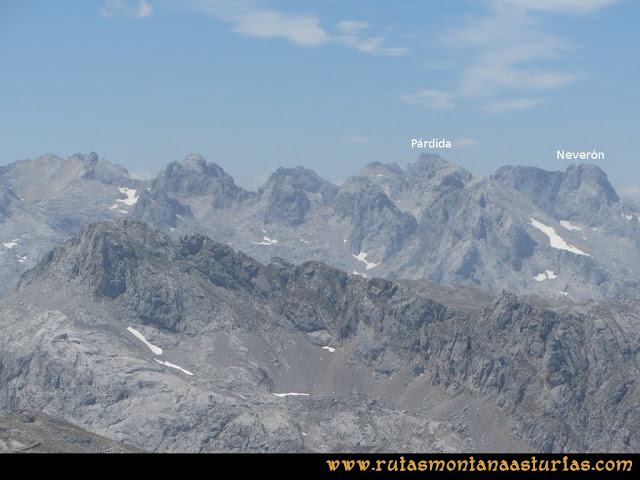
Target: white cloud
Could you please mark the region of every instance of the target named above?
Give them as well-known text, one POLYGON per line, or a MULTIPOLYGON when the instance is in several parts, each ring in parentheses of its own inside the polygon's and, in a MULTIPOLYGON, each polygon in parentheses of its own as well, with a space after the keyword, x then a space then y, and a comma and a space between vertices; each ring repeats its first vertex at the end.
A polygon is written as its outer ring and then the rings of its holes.
POLYGON ((99 10, 101 15, 108 18, 122 17, 135 18, 141 19, 150 17, 152 13, 152 6, 145 0, 139 0, 137 6, 132 2, 125 0, 106 0, 103 5, 99 10))
POLYGON ((505 113, 516 110, 520 110, 530 108, 544 101, 540 99, 532 99, 522 98, 506 101, 498 101, 490 103, 484 106, 483 109, 492 113, 505 113))
POLYGON ((234 16, 232 32, 238 33, 261 38, 285 38, 298 45, 305 46, 317 46, 327 43, 329 36, 318 24, 318 19, 310 16, 303 16, 289 15, 278 12, 258 9, 234 16))
MULTIPOLYGON (((487 5, 484 13, 466 16, 462 23, 446 30, 438 43, 450 52, 450 57, 458 57, 463 66, 458 69, 457 85, 452 89, 448 86, 449 96, 440 96, 442 106, 451 104, 452 99, 478 101, 493 100, 484 109, 496 113, 503 113, 533 106, 543 100, 526 98, 506 101, 501 97, 506 93, 527 96, 534 92, 540 92, 563 87, 583 77, 583 72, 567 72, 558 63, 574 48, 561 31, 552 31, 547 20, 549 15, 577 15, 594 12, 618 2, 620 0, 477 0, 478 5, 487 5)), ((418 99, 405 96, 403 100, 419 104, 418 99)), ((439 92, 438 88, 431 88, 422 92, 439 92)), ((432 106, 439 99, 434 93, 432 106)), ((426 96, 424 103, 428 105, 430 97, 426 96)))
POLYGON ((357 136, 352 135, 345 137, 344 141, 351 143, 363 144, 372 142, 371 141, 371 139, 367 137, 357 136))
POLYGON ((513 5, 528 9, 557 13, 580 14, 589 13, 596 10, 619 2, 621 0, 500 0, 500 3, 513 5))
POLYGON ((280 11, 262 6, 256 0, 186 0, 180 3, 181 8, 189 8, 194 11, 206 14, 231 25, 231 30, 236 33, 261 38, 283 38, 297 45, 310 47, 336 43, 370 54, 392 56, 407 55, 408 49, 404 47, 387 47, 385 37, 365 34, 371 27, 365 22, 348 20, 337 23, 335 27, 335 32, 331 32, 320 26, 320 20, 316 16, 306 13, 294 13, 280 11))
POLYGON ((449 109, 453 107, 452 99, 453 95, 449 93, 437 90, 429 89, 427 90, 422 90, 413 94, 403 95, 400 97, 405 103, 418 104, 431 108, 438 109, 449 109))
POLYGON ((334 40, 366 53, 393 56, 400 56, 408 54, 408 49, 404 47, 388 47, 384 46, 384 38, 379 36, 375 37, 371 37, 364 34, 364 31, 371 27, 365 22, 351 21, 341 21, 336 26, 336 30, 340 33, 334 37, 334 40))
POLYGON ((471 138, 459 138, 461 139, 456 139, 452 141, 452 143, 453 147, 466 148, 475 146, 479 144, 480 143, 476 140, 471 138))
POLYGON ((137 13, 138 18, 145 18, 150 16, 152 12, 152 9, 150 5, 144 0, 140 0, 139 4, 138 15, 137 13))
POLYGON ((471 54, 471 60, 463 70, 460 83, 461 94, 479 97, 498 94, 505 90, 541 90, 561 87, 579 78, 579 74, 562 72, 551 69, 541 69, 540 62, 550 62, 559 58, 570 49, 567 42, 548 32, 540 20, 527 9, 517 5, 518 0, 495 0, 488 14, 472 21, 462 27, 454 29, 444 36, 443 43, 451 48, 469 50, 471 54))
POLYGON ((366 30, 370 27, 368 23, 364 22, 356 21, 341 21, 336 25, 336 29, 342 33, 349 35, 355 35, 359 34, 362 30, 366 30))

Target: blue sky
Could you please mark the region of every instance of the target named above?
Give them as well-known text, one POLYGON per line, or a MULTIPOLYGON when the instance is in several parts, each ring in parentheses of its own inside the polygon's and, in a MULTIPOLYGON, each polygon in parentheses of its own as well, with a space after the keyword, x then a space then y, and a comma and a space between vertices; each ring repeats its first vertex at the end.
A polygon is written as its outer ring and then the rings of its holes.
POLYGON ((564 170, 570 162, 556 159, 556 150, 605 152, 605 159, 596 161, 622 195, 640 200, 640 164, 637 152, 640 50, 640 2, 626 0, 453 0, 449 1, 323 0, 64 0, 0 0, 0 165, 53 152, 61 157, 92 151, 138 175, 158 172, 172 161, 195 152, 220 165, 243 186, 254 190, 279 166, 305 165, 331 181, 340 182, 374 160, 406 166, 425 150, 411 149, 411 138, 447 138, 454 148, 434 151, 478 175, 487 175, 506 164, 534 165, 550 170, 564 170))

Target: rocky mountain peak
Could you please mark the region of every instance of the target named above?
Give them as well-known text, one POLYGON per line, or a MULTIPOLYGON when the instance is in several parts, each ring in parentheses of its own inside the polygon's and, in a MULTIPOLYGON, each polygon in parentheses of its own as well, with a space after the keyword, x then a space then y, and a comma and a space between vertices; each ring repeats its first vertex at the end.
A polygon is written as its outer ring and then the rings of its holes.
POLYGON ((338 190, 336 186, 318 176, 316 172, 303 166, 297 166, 293 168, 278 168, 270 177, 264 189, 271 183, 281 181, 285 178, 291 178, 293 185, 300 188, 306 192, 313 193, 334 193, 338 190))
POLYGON ((34 282, 56 286, 71 285, 82 291, 88 291, 95 297, 115 298, 126 290, 127 280, 136 268, 141 257, 146 256, 177 258, 177 254, 168 236, 144 222, 136 219, 124 217, 113 219, 107 222, 89 225, 79 234, 50 252, 33 268, 25 272, 17 288, 24 287, 34 282))
POLYGON ((90 153, 85 155, 83 154, 77 153, 71 156, 68 160, 73 160, 81 162, 88 166, 93 166, 97 165, 99 161, 99 155, 95 152, 91 151, 90 153))
MULTIPOLYGON (((150 194, 155 197, 161 196, 176 200, 185 205, 190 204, 195 198, 200 203, 213 203, 213 207, 227 207, 236 202, 240 201, 248 196, 248 192, 236 185, 232 177, 225 172, 221 167, 214 163, 207 162, 204 158, 196 154, 190 154, 182 161, 175 161, 168 165, 164 172, 161 172, 152 185, 150 194)), ((198 207, 191 204, 192 209, 198 207)))
POLYGON ((598 166, 583 164, 574 164, 567 167, 565 172, 556 171, 550 172, 535 167, 513 166, 502 167, 496 171, 493 180, 504 186, 511 188, 523 194, 526 198, 546 212, 559 219, 574 219, 589 223, 599 210, 604 206, 609 206, 619 202, 619 198, 604 172, 598 166))
POLYGON ((265 224, 276 222, 291 226, 297 225, 303 222, 305 216, 311 207, 311 203, 303 189, 296 180, 300 180, 294 176, 288 175, 280 168, 269 180, 265 186, 260 192, 266 204, 263 216, 263 220, 265 224))
POLYGON ((567 193, 574 192, 578 193, 584 197, 599 197, 608 204, 617 203, 619 199, 613 187, 610 183, 605 172, 595 165, 587 164, 571 164, 566 170, 561 188, 559 193, 562 194, 565 190, 567 193))
POLYGON ((409 164, 407 168, 407 175, 411 178, 422 178, 432 184, 438 184, 444 186, 453 186, 457 188, 461 188, 473 178, 472 174, 466 170, 450 163, 445 160, 437 154, 421 154, 417 162, 413 164, 409 164))
POLYGON ((369 176, 387 176, 385 175, 400 176, 405 173, 396 163, 384 164, 380 162, 373 162, 366 165, 361 171, 360 175, 369 176))
POLYGON ((207 163, 205 159, 201 155, 197 154, 190 154, 185 157, 185 159, 180 163, 185 166, 193 169, 197 171, 205 172, 207 169, 207 163))

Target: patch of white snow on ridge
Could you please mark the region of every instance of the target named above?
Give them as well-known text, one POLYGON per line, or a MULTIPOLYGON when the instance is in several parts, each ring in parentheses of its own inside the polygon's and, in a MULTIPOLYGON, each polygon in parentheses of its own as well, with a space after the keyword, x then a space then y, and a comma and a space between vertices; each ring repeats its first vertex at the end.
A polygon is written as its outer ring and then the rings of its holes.
POLYGON ((329 351, 331 353, 335 352, 335 348, 328 346, 323 346, 322 348, 329 351))
POLYGON ((162 350, 161 348, 154 345, 147 341, 143 334, 137 330, 131 327, 127 327, 127 331, 128 330, 135 336, 143 342, 154 354, 158 355, 162 355, 162 350))
POLYGON ((309 244, 309 241, 303 240, 305 239, 300 239, 300 241, 306 244, 309 244))
POLYGON ((623 215, 627 220, 631 220, 633 217, 633 215, 629 215, 623 214, 623 215))
POLYGON ((260 245, 271 245, 279 242, 275 239, 272 239, 266 236, 264 236, 263 239, 265 241, 261 242, 252 242, 253 244, 260 245))
POLYGON ((361 276, 365 278, 367 278, 367 275, 363 273, 358 272, 354 270, 353 269, 353 274, 361 276))
POLYGON ((163 365, 173 368, 177 369, 188 375, 192 376, 195 375, 191 372, 181 367, 171 363, 167 361, 163 361, 158 359, 153 359, 157 362, 163 365))
POLYGON ((531 225, 538 229, 544 233, 549 237, 550 241, 550 246, 553 248, 564 250, 580 255, 591 256, 575 247, 568 244, 557 234, 553 228, 545 225, 537 221, 530 217, 531 225))
POLYGON ((17 254, 18 260, 20 263, 24 263, 27 258, 27 256, 22 257, 18 255, 17 254))
POLYGON ((560 291, 559 292, 559 293, 565 296, 569 295, 568 294, 568 292, 560 291))
POLYGON ((538 281, 542 281, 547 279, 547 278, 545 273, 541 273, 534 277, 534 280, 538 281))
POLYGON ((362 252, 361 252, 357 255, 353 255, 353 257, 360 261, 365 263, 366 265, 366 269, 370 269, 376 267, 380 263, 376 263, 370 262, 366 260, 367 254, 368 253, 362 252))
POLYGON ((136 189, 130 189, 126 187, 118 187, 119 191, 128 197, 124 199, 118 199, 115 201, 119 203, 123 203, 126 205, 131 206, 136 204, 138 199, 135 195, 136 195, 136 189))
POLYGON ((12 249, 13 247, 18 245, 19 238, 6 243, 3 243, 4 246, 9 249, 12 249))
POLYGON ((569 230, 581 230, 581 227, 577 226, 566 220, 560 220, 559 223, 565 228, 569 230))
POLYGON ((114 210, 120 213, 128 213, 128 211, 123 209, 120 209, 120 205, 117 203, 108 208, 111 208, 109 209, 114 210))
POLYGON ((137 190, 133 189, 130 189, 126 187, 118 187, 118 189, 121 193, 126 195, 127 198, 123 199, 116 199, 116 203, 109 208, 115 210, 121 213, 127 213, 129 212, 123 209, 120 209, 120 204, 131 206, 135 205, 138 199, 135 195, 137 190))
POLYGON ((289 393, 274 393, 272 394, 279 397, 294 396, 309 396, 309 394, 305 393, 301 393, 291 392, 289 393))
POLYGON ((557 274, 556 276, 553 271, 550 270, 546 270, 546 274, 549 279, 553 279, 557 278, 557 274))

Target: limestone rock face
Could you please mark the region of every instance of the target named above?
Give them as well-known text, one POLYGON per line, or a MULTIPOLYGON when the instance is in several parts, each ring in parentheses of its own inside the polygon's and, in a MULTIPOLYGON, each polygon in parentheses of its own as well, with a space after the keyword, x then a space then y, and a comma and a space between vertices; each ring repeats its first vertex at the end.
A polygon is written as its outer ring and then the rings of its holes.
POLYGON ((640 448, 637 379, 640 301, 632 299, 585 301, 568 298, 522 297, 506 291, 498 294, 467 286, 442 286, 426 281, 367 279, 312 260, 297 266, 279 258, 266 265, 198 233, 174 238, 140 220, 121 218, 90 226, 48 254, 0 302, 0 410, 40 411, 101 436, 148 451, 300 452, 305 451, 533 451, 556 452, 588 451, 633 452, 640 448))

